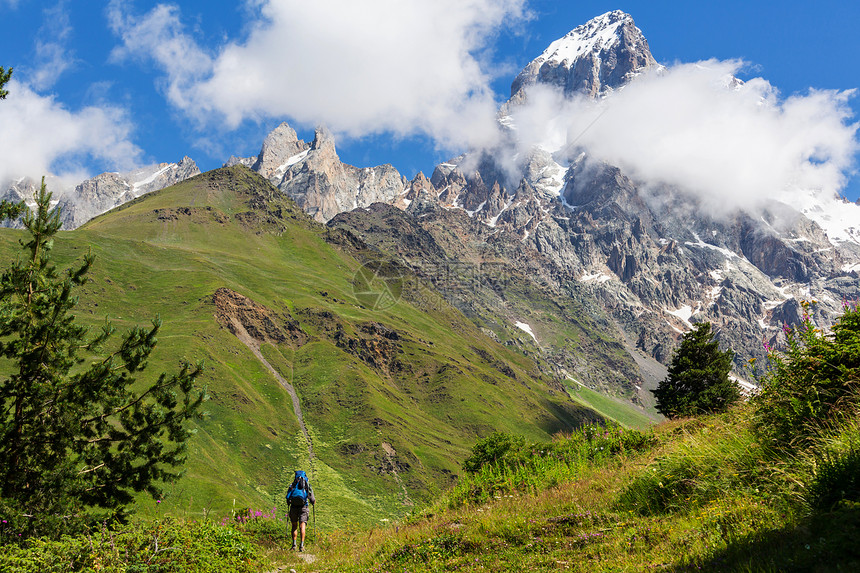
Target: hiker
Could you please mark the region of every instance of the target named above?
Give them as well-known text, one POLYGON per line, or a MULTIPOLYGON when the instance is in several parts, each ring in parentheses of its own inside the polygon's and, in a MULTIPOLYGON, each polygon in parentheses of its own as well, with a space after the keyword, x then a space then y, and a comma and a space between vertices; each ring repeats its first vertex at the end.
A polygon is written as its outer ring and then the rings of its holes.
POLYGON ((304 551, 304 545, 306 533, 306 528, 309 516, 308 502, 315 506, 315 499, 312 488, 308 480, 306 473, 302 470, 296 470, 294 480, 287 493, 286 497, 290 507, 289 512, 289 516, 292 526, 292 543, 291 550, 296 550, 297 530, 300 528, 301 535, 299 551, 304 551))

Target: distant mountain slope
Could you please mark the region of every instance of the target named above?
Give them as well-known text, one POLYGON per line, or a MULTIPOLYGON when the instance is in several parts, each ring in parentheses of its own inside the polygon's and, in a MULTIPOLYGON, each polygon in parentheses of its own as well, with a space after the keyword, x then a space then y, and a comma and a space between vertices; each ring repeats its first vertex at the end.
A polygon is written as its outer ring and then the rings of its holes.
MULTIPOLYGON (((144 322, 159 313, 165 322, 149 372, 176 367, 179 358, 206 359, 204 379, 213 398, 189 448, 188 476, 170 489, 159 510, 198 513, 206 509, 283 506, 283 495, 296 467, 309 468, 316 489, 322 523, 369 522, 406 513, 411 505, 447 483, 477 437, 499 430, 543 438, 597 416, 570 399, 559 380, 543 374, 536 362, 516 349, 496 342, 440 297, 427 305, 406 269, 390 265, 389 282, 359 274, 363 266, 341 245, 369 260, 373 251, 351 236, 316 223, 262 177, 239 165, 200 175, 167 189, 149 193, 58 237, 54 251, 61 260, 71 260, 90 250, 98 256, 91 283, 85 287, 76 311, 80 320, 96 326, 107 316, 121 329, 144 322), (310 462, 308 441, 296 417, 289 386, 295 389, 315 458, 310 462), (376 299, 355 296, 372 290, 403 294, 373 308, 376 299)), ((0 230, 0 248, 7 258, 17 252, 21 230, 0 230)), ((144 511, 155 505, 142 500, 144 511)))
MULTIPOLYGON (((198 166, 193 160, 186 156, 177 163, 164 163, 142 167, 126 173, 103 173, 67 189, 63 187, 64 182, 55 177, 47 176, 47 183, 61 207, 61 218, 64 229, 69 230, 77 228, 94 217, 144 194, 167 187, 200 173, 198 166)), ((40 183, 30 178, 23 178, 7 183, 1 194, 0 198, 15 201, 24 201, 31 203, 40 183)))
POLYGON ((533 356, 545 371, 573 383, 578 382, 610 394, 616 394, 640 404, 650 404, 650 397, 641 387, 653 387, 657 380, 643 380, 643 374, 623 342, 623 335, 588 290, 575 281, 560 285, 549 276, 543 276, 542 254, 512 235, 501 233, 471 218, 461 210, 444 209, 431 202, 417 215, 378 202, 368 208, 340 214, 328 222, 329 227, 348 231, 401 261, 440 292, 443 296, 492 337, 533 356))

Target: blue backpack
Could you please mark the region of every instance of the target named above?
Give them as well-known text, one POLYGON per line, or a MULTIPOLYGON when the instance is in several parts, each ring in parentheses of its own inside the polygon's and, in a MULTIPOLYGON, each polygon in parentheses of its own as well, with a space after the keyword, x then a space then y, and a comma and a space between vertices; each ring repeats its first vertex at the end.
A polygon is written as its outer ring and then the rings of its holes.
POLYGON ((307 500, 310 489, 310 485, 306 473, 302 470, 296 470, 294 480, 287 493, 287 502, 291 505, 299 505, 303 506, 307 504, 307 500))

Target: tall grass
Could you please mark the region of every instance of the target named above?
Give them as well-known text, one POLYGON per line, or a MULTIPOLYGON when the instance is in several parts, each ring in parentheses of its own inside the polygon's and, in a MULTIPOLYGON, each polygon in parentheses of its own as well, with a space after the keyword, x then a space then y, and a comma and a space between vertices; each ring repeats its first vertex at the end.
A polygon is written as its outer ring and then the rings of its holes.
POLYGON ((860 412, 855 412, 850 416, 846 416, 841 423, 832 424, 820 431, 817 437, 819 447, 809 450, 804 457, 805 466, 809 469, 805 498, 810 507, 822 511, 831 510, 841 504, 860 502, 860 412))
MULTIPOLYGON (((570 434, 557 436, 552 442, 527 444, 523 441, 507 440, 508 448, 499 456, 494 456, 482 463, 473 456, 463 467, 475 467, 474 471, 463 475, 444 499, 444 507, 455 508, 465 504, 480 504, 514 494, 535 494, 564 482, 577 479, 586 468, 605 464, 610 460, 648 448, 655 443, 652 433, 626 429, 618 425, 603 426, 594 424, 585 426, 570 434)), ((505 442, 504 435, 497 434, 475 445, 476 452, 489 442, 505 442)))
POLYGON ((727 414, 697 420, 680 427, 671 447, 651 464, 624 489, 618 501, 618 507, 645 515, 652 515, 677 511, 687 511, 702 507, 715 500, 728 495, 751 495, 762 497, 784 493, 792 482, 769 461, 774 459, 771 451, 761 445, 746 420, 749 408, 741 407, 727 414))

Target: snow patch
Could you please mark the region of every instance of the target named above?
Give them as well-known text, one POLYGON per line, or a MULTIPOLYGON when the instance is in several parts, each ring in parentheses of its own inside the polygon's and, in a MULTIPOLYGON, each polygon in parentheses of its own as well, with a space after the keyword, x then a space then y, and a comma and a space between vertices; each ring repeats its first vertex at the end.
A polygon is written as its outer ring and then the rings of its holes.
POLYGON ((499 216, 511 206, 513 202, 513 198, 510 201, 506 203, 504 207, 501 209, 499 213, 490 219, 487 223, 488 226, 493 228, 496 226, 499 216))
POLYGON ((784 300, 768 300, 770 301, 765 301, 763 302, 763 306, 766 310, 770 311, 771 310, 782 304, 783 304, 784 300))
POLYGON ((145 179, 141 181, 135 182, 133 185, 133 190, 135 194, 138 194, 141 188, 152 183, 160 176, 170 169, 174 164, 168 164, 163 167, 145 179))
POLYGON ((662 309, 667 313, 674 316, 682 321, 688 328, 692 329, 693 327, 690 320, 694 312, 693 308, 689 305, 685 305, 678 309, 672 310, 666 308, 662 309))
POLYGON ((688 246, 710 249, 719 252, 729 259, 736 258, 740 258, 737 254, 727 249, 719 247, 706 243, 700 238, 698 234, 693 233, 696 242, 684 242, 688 246))
POLYGON ((738 376, 731 372, 728 376, 730 380, 734 381, 737 385, 741 387, 742 392, 747 395, 750 395, 758 392, 759 388, 757 385, 753 384, 738 376))
POLYGON ((602 284, 613 279, 611 276, 604 273, 596 272, 591 274, 585 274, 577 279, 581 282, 585 283, 589 283, 602 284))
POLYGON ((535 184, 553 195, 560 195, 565 186, 565 178, 569 168, 564 167, 555 161, 543 168, 535 184))
POLYGON ((685 305, 680 308, 675 310, 664 309, 666 312, 675 316, 686 322, 689 322, 689 319, 692 317, 693 311, 692 307, 689 305, 685 305))
POLYGON ((486 204, 486 201, 484 201, 474 210, 471 211, 469 210, 464 209, 468 215, 470 217, 474 217, 475 214, 481 211, 482 211, 486 204))
POLYGON ((515 322, 515 326, 521 330, 522 330, 528 334, 532 337, 536 344, 539 343, 533 332, 531 328, 527 323, 519 322, 515 322))
POLYGON ((304 158, 308 156, 310 149, 306 149, 300 153, 298 153, 289 158, 286 162, 275 170, 275 174, 281 177, 286 173, 288 169, 300 161, 304 160, 304 158))
POLYGON ((599 52, 610 48, 619 41, 620 29, 626 20, 620 19, 613 23, 612 18, 614 14, 610 12, 576 28, 563 37, 551 43, 539 59, 554 62, 572 62, 582 55, 592 52, 599 52))
POLYGON ((835 197, 829 198, 823 198, 812 193, 798 194, 792 198, 792 206, 796 208, 809 218, 817 223, 826 233, 831 242, 852 242, 860 245, 860 205, 842 200, 835 197))

